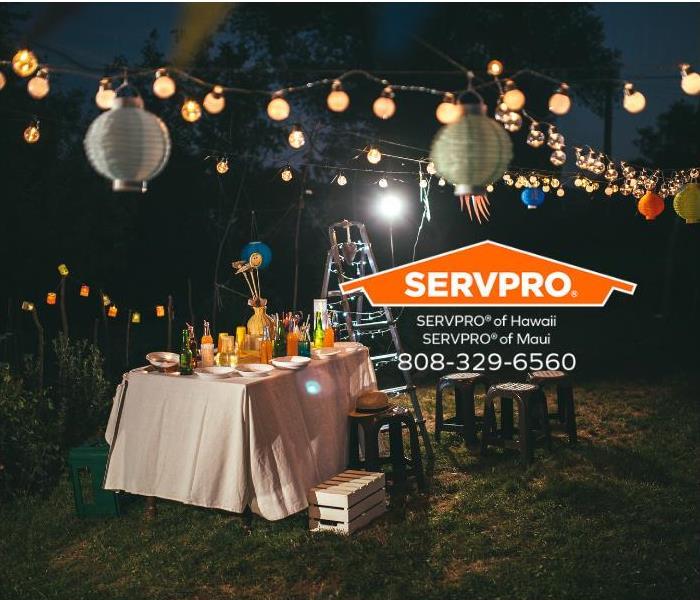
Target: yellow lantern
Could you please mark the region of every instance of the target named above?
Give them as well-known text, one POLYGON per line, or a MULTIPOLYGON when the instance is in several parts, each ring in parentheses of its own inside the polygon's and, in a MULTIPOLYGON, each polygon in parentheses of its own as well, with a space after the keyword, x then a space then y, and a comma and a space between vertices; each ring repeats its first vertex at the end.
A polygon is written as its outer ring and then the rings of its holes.
POLYGON ((192 123, 195 122, 201 118, 202 112, 200 104, 196 100, 192 99, 186 99, 182 106, 181 111, 181 115, 185 121, 192 123))
POLYGON ((689 183, 676 195, 673 202, 673 206, 678 215, 685 220, 687 224, 695 224, 700 223, 700 184, 696 183, 689 183))
POLYGON ((38 67, 38 59, 34 53, 27 49, 21 49, 13 56, 12 63, 13 69, 18 76, 23 77, 29 77, 35 72, 38 67))
POLYGON ((396 106, 393 98, 394 94, 391 87, 387 86, 382 92, 379 98, 376 99, 373 104, 373 111, 376 116, 384 120, 391 118, 395 114, 396 106))
POLYGON ((35 307, 33 303, 25 300, 24 302, 23 300, 21 307, 23 311, 27 311, 29 312, 33 311, 35 307))
POLYGON ((103 306, 109 306, 109 305, 111 302, 111 300, 107 294, 103 294, 102 297, 103 306))
POLYGON ((268 104, 267 111, 269 118, 275 121, 281 121, 287 119, 290 113, 290 106, 286 99, 280 95, 275 95, 268 104))
POLYGON ((134 311, 131 316, 131 323, 136 324, 142 323, 141 322, 141 316, 140 312, 134 311))
POLYGON ((83 297, 88 297, 89 295, 90 289, 88 285, 86 284, 82 284, 80 290, 80 296, 83 297))
POLYGON ((157 318, 161 318, 165 316, 165 307, 162 305, 157 305, 155 309, 156 315, 157 318))
POLYGON ((111 305, 113 306, 110 306, 107 312, 107 316, 111 318, 116 318, 118 313, 118 309, 115 305, 111 305))
POLYGON ((65 277, 69 275, 69 270, 66 264, 61 264, 57 267, 59 274, 63 277, 65 277))
POLYGON ((27 90, 31 97, 38 100, 47 96, 50 90, 48 69, 42 68, 38 70, 35 76, 28 81, 27 90))
POLYGON ((216 166, 216 172, 222 175, 227 173, 229 169, 228 160, 225 158, 221 158, 223 159, 218 160, 216 166))
POLYGON ((49 292, 48 294, 47 292, 46 303, 49 305, 54 305, 56 304, 57 294, 54 292, 49 292))
POLYGON ((327 98, 327 105, 330 110, 334 112, 343 112, 348 108, 350 101, 348 94, 343 90, 341 80, 335 80, 332 85, 332 89, 327 98))

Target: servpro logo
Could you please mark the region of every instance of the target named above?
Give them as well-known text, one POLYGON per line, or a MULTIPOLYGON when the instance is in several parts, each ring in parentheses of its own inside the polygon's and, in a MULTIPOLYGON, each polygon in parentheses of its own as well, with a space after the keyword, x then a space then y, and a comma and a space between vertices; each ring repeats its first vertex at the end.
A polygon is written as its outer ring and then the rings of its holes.
POLYGON ((374 306, 520 306, 541 307, 564 306, 604 306, 614 289, 629 294, 634 294, 636 284, 490 241, 485 241, 341 284, 342 293, 364 292, 374 306))

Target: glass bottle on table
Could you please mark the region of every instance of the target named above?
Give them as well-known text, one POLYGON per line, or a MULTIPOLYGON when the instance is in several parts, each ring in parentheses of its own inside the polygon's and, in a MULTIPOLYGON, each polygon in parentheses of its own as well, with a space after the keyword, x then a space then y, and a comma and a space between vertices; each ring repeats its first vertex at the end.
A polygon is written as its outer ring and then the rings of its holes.
POLYGON ((192 375, 193 371, 192 366, 192 354, 190 344, 189 330, 187 328, 182 330, 182 337, 180 355, 179 371, 181 375, 192 375))
POLYGON ((286 346, 286 352, 288 356, 298 356, 298 346, 299 336, 298 327, 295 320, 291 319, 290 322, 290 329, 287 335, 286 346))
POLYGON ((187 324, 189 338, 189 342, 192 358, 191 362, 192 366, 193 371, 197 366, 198 350, 199 350, 195 334, 194 326, 190 324, 187 324))
POLYGON ((284 324, 283 319, 278 318, 276 332, 274 341, 273 346, 273 358, 281 357, 286 355, 287 346, 286 333, 284 328, 284 324))
POLYGON ((311 342, 309 332, 309 325, 303 325, 301 329, 300 336, 298 343, 298 355, 304 357, 311 358, 311 342))
POLYGON ((260 363, 265 364, 269 364, 272 358, 272 341, 270 338, 270 331, 269 326, 265 325, 264 327, 263 334, 260 344, 260 363))
POLYGON ((317 311, 315 317, 315 322, 313 343, 313 347, 317 349, 323 347, 325 334, 324 330, 322 314, 320 311, 317 311))
POLYGON ((334 329, 332 319, 332 313, 328 312, 326 319, 326 325, 324 329, 324 338, 323 347, 334 347, 335 337, 334 329))
POLYGON ((201 367, 209 367, 214 366, 214 350, 213 337, 211 336, 209 323, 205 319, 204 324, 204 332, 201 341, 200 353, 201 359, 201 367))

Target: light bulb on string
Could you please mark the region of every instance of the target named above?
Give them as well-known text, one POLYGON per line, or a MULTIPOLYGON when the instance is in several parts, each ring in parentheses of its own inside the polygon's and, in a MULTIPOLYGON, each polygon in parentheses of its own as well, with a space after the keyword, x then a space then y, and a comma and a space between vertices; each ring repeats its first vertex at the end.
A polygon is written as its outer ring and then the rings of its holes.
POLYGON ((526 139, 526 143, 530 146, 534 148, 538 148, 542 146, 545 142, 545 134, 539 130, 537 122, 532 122, 528 135, 526 139))
POLYGON ((270 119, 277 121, 282 121, 289 117, 291 110, 290 105, 281 93, 276 93, 267 105, 267 113, 270 119))
POLYGON ((342 187, 346 185, 347 183, 347 178, 342 172, 338 174, 337 179, 337 184, 342 187))
POLYGON ((367 153, 367 160, 372 164, 377 164, 382 160, 382 155, 378 148, 374 147, 370 147, 367 153))
POLYGON ((446 93, 442 101, 438 106, 436 110, 436 117, 439 122, 446 125, 449 124, 454 123, 460 119, 463 113, 462 106, 456 102, 454 95, 450 93, 446 93))
POLYGON ((299 124, 295 124, 292 128, 288 136, 288 142, 290 146, 294 149, 299 149, 304 146, 306 142, 305 135, 299 124))
POLYGON ((625 83, 624 87, 623 104, 624 109, 632 114, 636 114, 644 110, 646 103, 645 96, 639 91, 635 89, 633 83, 625 83))
POLYGON ((561 83, 559 87, 552 95, 549 99, 548 106, 550 112, 559 116, 562 116, 568 113, 571 107, 571 100, 568 92, 569 86, 565 83, 561 83))
POLYGON ((388 181, 386 178, 382 177, 378 182, 379 187, 384 189, 388 187, 388 181))
POLYGON ((98 91, 95 96, 95 102, 99 109, 106 110, 111 109, 113 101, 117 93, 112 88, 110 78, 104 78, 100 80, 98 91))
POLYGON ((0 72, 0 90, 1 90, 5 87, 6 83, 6 78, 3 72, 1 70, 0 72))
POLYGON ((47 96, 50 90, 49 77, 48 69, 42 68, 37 71, 36 75, 29 80, 27 84, 27 91, 32 98, 39 100, 47 96))
POLYGON ((161 68, 156 70, 155 77, 152 88, 155 96, 161 99, 167 99, 173 96, 176 90, 176 85, 174 79, 168 75, 167 69, 161 68))
POLYGON ((563 188, 558 188, 556 192, 557 197, 563 197, 565 194, 565 192, 563 188))
POLYGON ((486 187, 486 191, 489 192, 489 193, 494 191, 494 187, 493 184, 488 184, 486 187))
POLYGON ((700 94, 700 75, 696 72, 689 72, 690 65, 685 63, 680 65, 681 75, 681 87, 684 92, 689 95, 696 95, 700 94))
POLYGON ((487 73, 492 76, 496 77, 500 76, 503 72, 503 64, 498 60, 494 59, 489 61, 487 65, 487 73))
POLYGON ((552 152, 550 156, 550 161, 553 165, 558 166, 563 166, 566 161, 566 155, 561 149, 557 149, 552 152))
POLYGON ((503 95, 503 101, 511 111, 519 111, 525 106, 525 96, 523 92, 517 88, 515 82, 511 80, 507 80, 504 87, 505 91, 503 95))
POLYGON ((563 135, 557 131, 554 125, 550 125, 548 131, 547 144, 551 149, 556 150, 561 150, 565 145, 565 140, 563 135))
POLYGON ((291 167, 288 165, 281 170, 280 175, 281 179, 286 183, 290 182, 293 178, 293 173, 291 167))
POLYGON ((195 122, 201 118, 202 114, 201 106, 196 100, 189 98, 184 101, 181 110, 181 115, 184 120, 190 123, 195 122))
POLYGON ((522 117, 518 112, 514 111, 509 111, 506 116, 503 122, 503 125, 507 132, 513 133, 520 130, 522 126, 522 117))
POLYGON ((40 137, 40 133, 39 120, 34 120, 36 121, 31 122, 28 127, 24 130, 23 135, 25 142, 29 144, 33 144, 39 141, 40 137))
POLYGON ((395 113, 396 109, 396 105, 393 98, 394 95, 393 90, 390 86, 386 86, 379 97, 373 102, 373 113, 379 118, 385 120, 391 118, 395 113))
POLYGON ((426 172, 430 175, 434 175, 438 172, 433 161, 429 161, 426 167, 426 172))
POLYGON ((37 69, 39 65, 37 56, 31 51, 27 49, 21 49, 14 54, 12 61, 12 66, 15 73, 19 76, 25 78, 31 76, 37 69))
POLYGON ((438 181, 438 185, 441 187, 443 187, 446 185, 446 181, 445 179, 441 177, 438 181))
POLYGON ((226 101, 225 100, 223 87, 219 85, 215 85, 209 93, 205 97, 203 101, 204 110, 211 114, 219 114, 224 110, 226 101))
POLYGON ((332 84, 330 93, 327 98, 327 105, 330 110, 334 112, 343 112, 349 107, 350 101, 349 95, 343 90, 341 80, 336 79, 332 84))
POLYGON ((228 158, 220 158, 217 162, 216 166, 216 170, 218 174, 222 175, 227 173, 229 170, 228 158))
POLYGON ((419 186, 422 190, 423 189, 427 188, 428 184, 428 181, 422 177, 420 177, 419 182, 419 186))

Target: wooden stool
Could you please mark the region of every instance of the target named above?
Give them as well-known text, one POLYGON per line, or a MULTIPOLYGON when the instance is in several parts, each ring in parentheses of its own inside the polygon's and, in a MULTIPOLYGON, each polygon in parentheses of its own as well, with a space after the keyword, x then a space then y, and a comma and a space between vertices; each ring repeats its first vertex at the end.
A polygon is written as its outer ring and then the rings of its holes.
POLYGON ((484 455, 489 445, 519 450, 525 466, 533 460, 535 442, 543 441, 548 450, 551 446, 549 423, 544 394, 537 385, 526 383, 502 383, 490 387, 486 399, 484 413, 484 423, 481 441, 481 453, 484 455), (514 440, 513 435, 516 431, 513 426, 513 401, 517 402, 518 406, 519 425, 517 429, 518 438, 514 440), (501 427, 498 429, 494 402, 498 397, 501 401, 501 427))
POLYGON ((419 487, 424 490, 425 484, 417 428, 413 414, 406 408, 398 406, 391 406, 382 412, 363 412, 353 411, 349 416, 349 456, 351 469, 361 468, 367 471, 380 472, 383 464, 391 464, 393 471, 386 477, 394 484, 405 482, 408 476, 414 476, 419 487), (384 425, 389 429, 389 457, 381 457, 379 450, 379 434, 384 425), (403 426, 407 426, 410 436, 410 460, 404 455, 403 438, 402 434, 403 426), (359 459, 359 428, 362 428, 364 439, 364 462, 359 459))
POLYGON ((436 441, 440 442, 440 431, 454 431, 462 433, 466 447, 477 444, 477 426, 481 424, 481 417, 477 417, 475 411, 474 393, 476 385, 484 385, 485 391, 488 391, 490 383, 486 375, 479 373, 454 373, 443 376, 439 379, 436 389, 435 434, 436 441), (453 387, 455 398, 455 416, 445 419, 443 412, 443 392, 453 387))
POLYGON ((558 421, 568 435, 570 444, 575 444, 577 441, 577 433, 573 389, 572 384, 568 375, 561 371, 546 370, 542 371, 535 371, 528 374, 528 381, 541 387, 544 394, 546 385, 551 384, 556 386, 557 411, 549 415, 549 418, 558 421))

